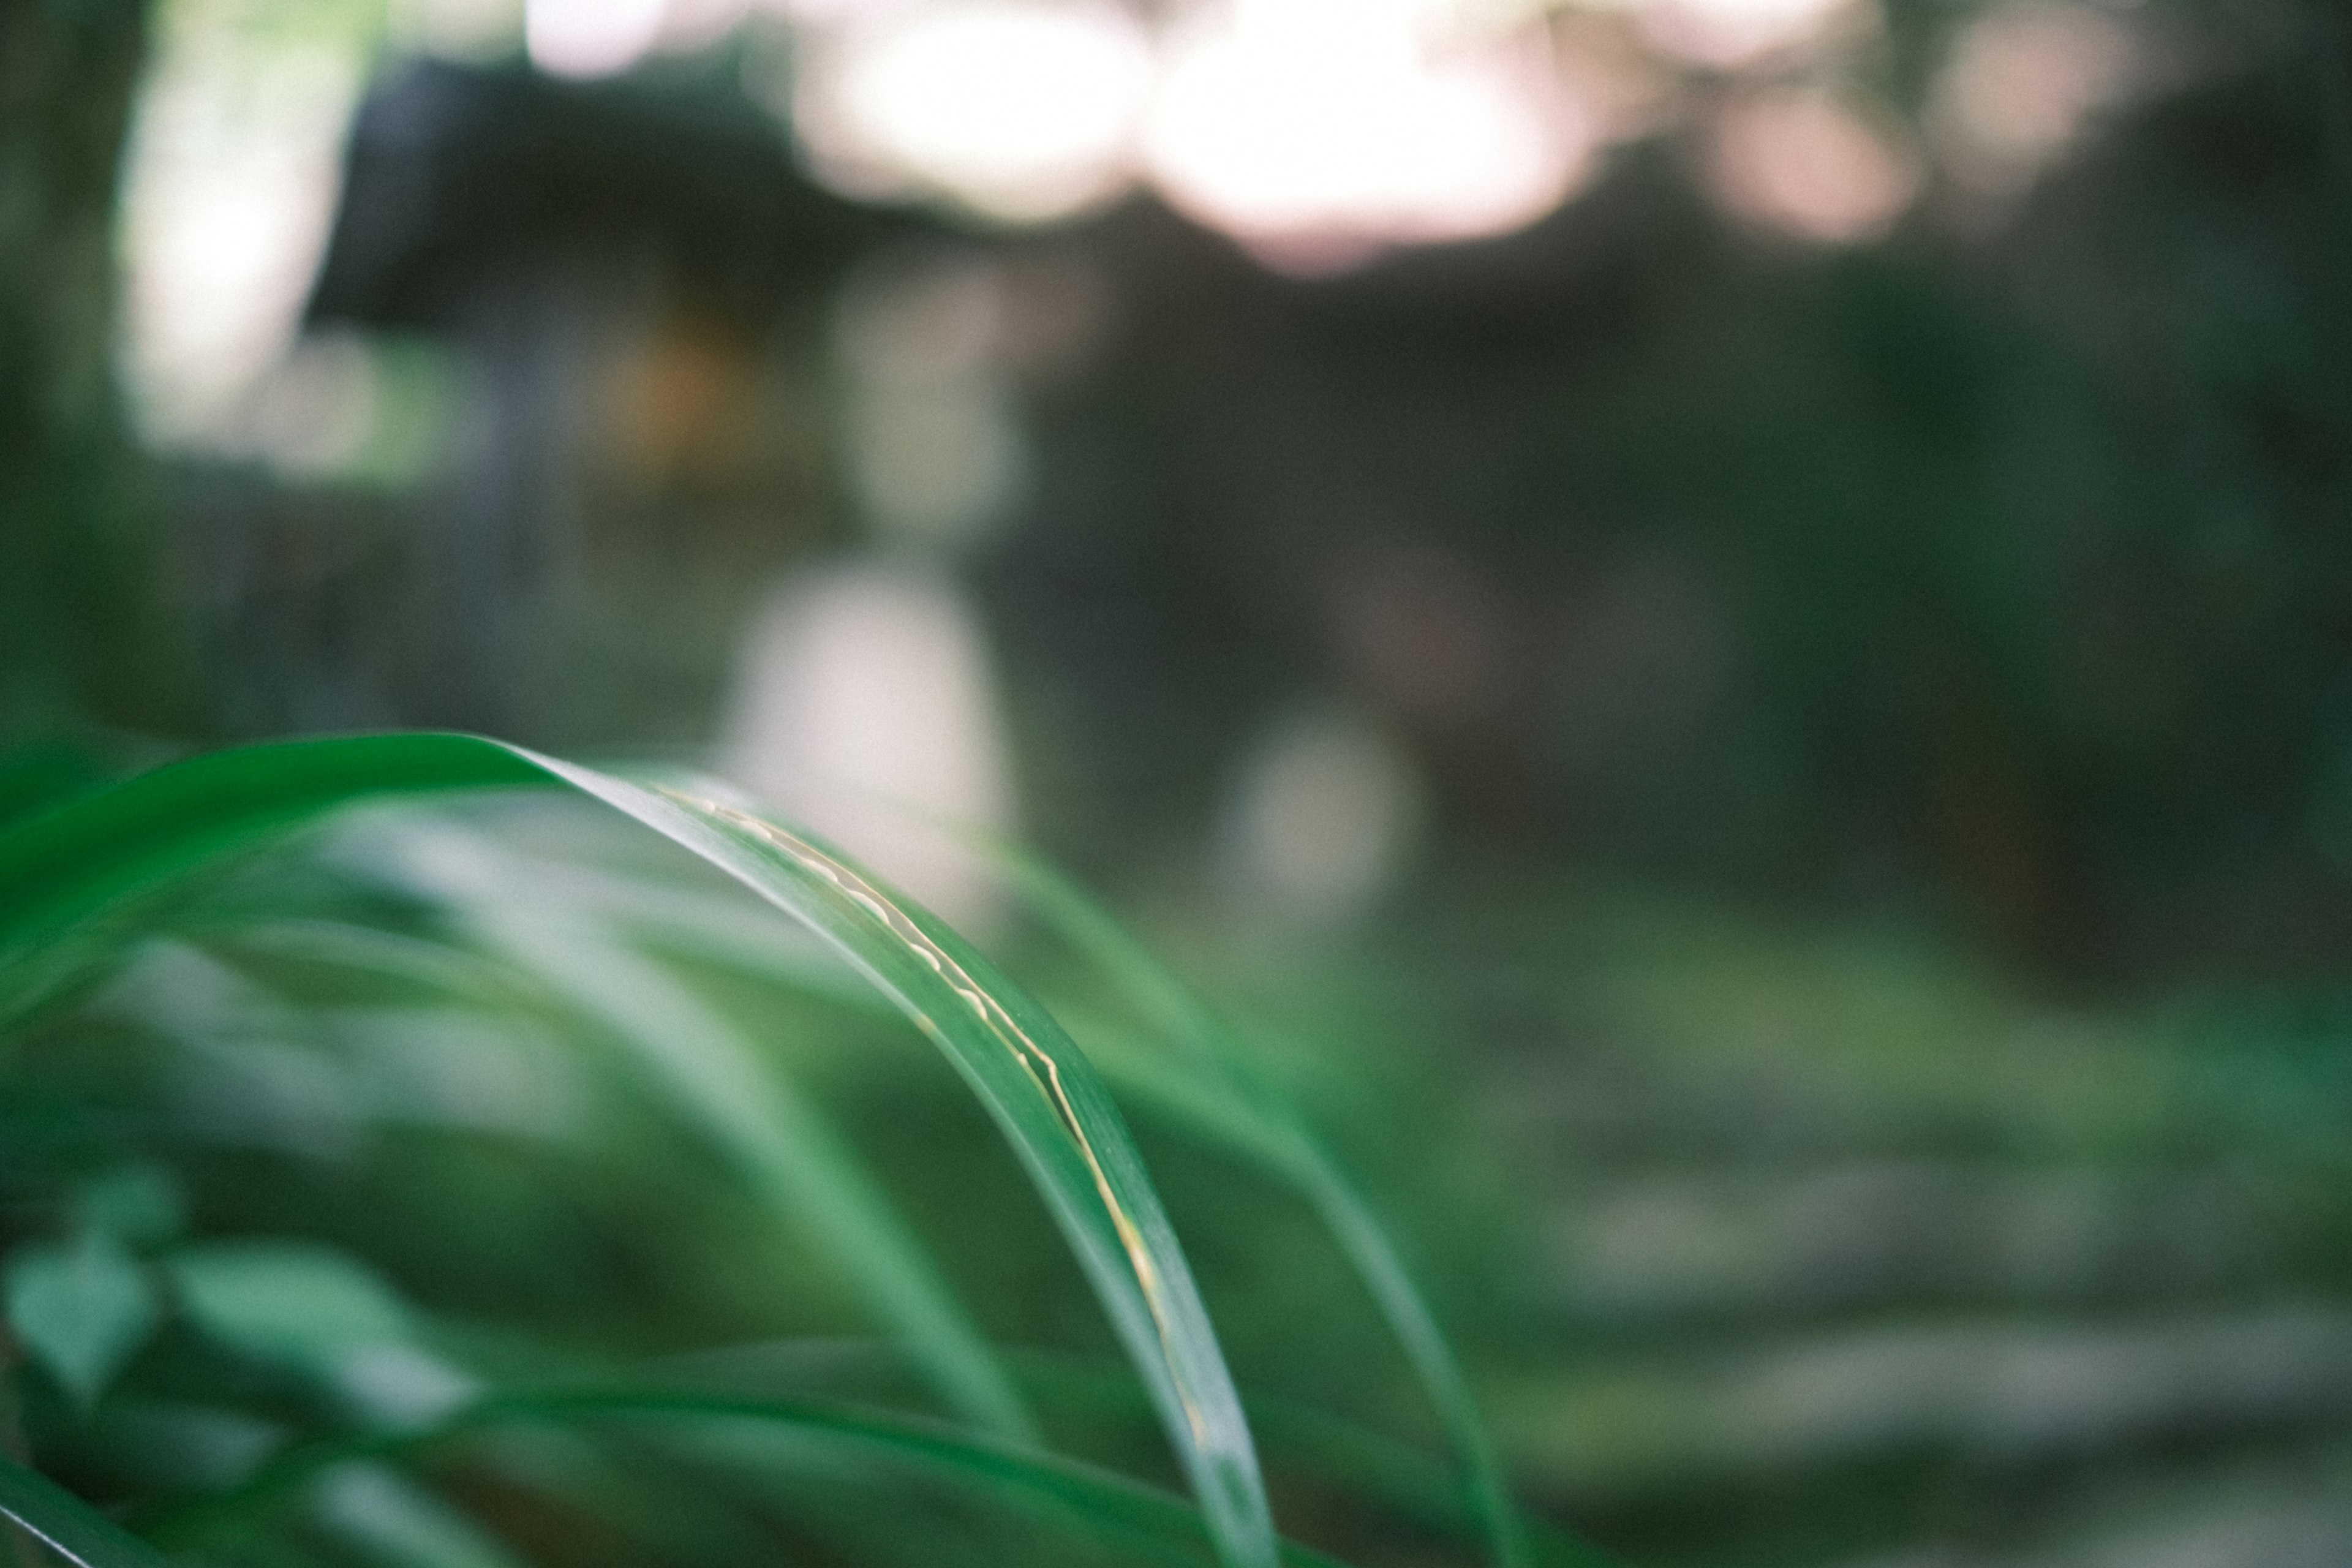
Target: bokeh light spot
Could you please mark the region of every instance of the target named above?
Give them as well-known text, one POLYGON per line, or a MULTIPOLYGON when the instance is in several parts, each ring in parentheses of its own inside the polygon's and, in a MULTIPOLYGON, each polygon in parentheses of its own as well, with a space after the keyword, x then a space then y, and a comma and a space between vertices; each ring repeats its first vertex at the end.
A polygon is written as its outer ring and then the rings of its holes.
POLYGON ((1153 76, 1150 42, 1131 15, 1108 3, 959 0, 856 19, 835 32, 817 34, 793 98, 794 124, 825 178, 856 195, 942 195, 991 216, 1018 222, 1061 217, 1115 195, 1131 178, 1133 136, 1153 76))

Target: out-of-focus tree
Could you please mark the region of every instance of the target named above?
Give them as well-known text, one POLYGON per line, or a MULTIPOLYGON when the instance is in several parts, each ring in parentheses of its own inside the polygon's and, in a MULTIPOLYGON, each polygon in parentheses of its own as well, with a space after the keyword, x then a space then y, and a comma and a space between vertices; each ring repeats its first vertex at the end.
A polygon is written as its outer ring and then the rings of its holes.
POLYGON ((168 634, 155 593, 154 552, 112 380, 116 175, 142 55, 146 9, 140 0, 7 0, 0 5, 0 734, 89 721, 149 729, 176 729, 194 709, 193 674, 186 661, 163 657, 168 634))

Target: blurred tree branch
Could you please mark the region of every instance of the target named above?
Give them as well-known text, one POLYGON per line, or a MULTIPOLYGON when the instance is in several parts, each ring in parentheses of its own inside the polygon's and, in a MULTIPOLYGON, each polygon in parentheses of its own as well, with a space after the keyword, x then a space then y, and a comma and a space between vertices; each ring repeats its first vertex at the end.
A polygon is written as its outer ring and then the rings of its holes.
POLYGON ((0 0, 0 734, 88 722, 164 730, 183 728, 194 710, 194 673, 187 659, 174 658, 154 588, 153 542, 112 379, 115 189, 147 29, 143 0, 0 0))

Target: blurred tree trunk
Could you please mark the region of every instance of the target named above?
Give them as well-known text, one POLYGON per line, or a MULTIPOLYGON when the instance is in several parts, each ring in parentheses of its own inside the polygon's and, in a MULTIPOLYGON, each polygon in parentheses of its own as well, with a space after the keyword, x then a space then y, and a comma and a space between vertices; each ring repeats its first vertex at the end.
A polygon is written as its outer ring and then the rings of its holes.
POLYGON ((144 0, 0 0, 0 738, 90 723, 166 731, 186 728, 196 682, 188 659, 174 657, 155 599, 155 542, 111 377, 116 284, 114 229, 118 174, 145 35, 144 0))

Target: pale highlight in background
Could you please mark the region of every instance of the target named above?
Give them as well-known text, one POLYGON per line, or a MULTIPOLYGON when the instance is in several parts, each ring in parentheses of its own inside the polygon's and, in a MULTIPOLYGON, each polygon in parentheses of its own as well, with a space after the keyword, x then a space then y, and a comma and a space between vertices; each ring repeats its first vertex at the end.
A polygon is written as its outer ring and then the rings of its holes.
POLYGON ((388 37, 395 48, 467 60, 489 59, 509 51, 523 34, 523 0, 390 0, 385 17, 388 37))
POLYGON ((1902 215, 1920 187, 1919 166, 1895 128, 1871 125, 1855 110, 1818 91, 1792 89, 1738 100, 1719 111, 1708 152, 1708 179, 1719 200, 1733 213, 1753 223, 1820 243, 1850 244, 1878 237, 1902 215))
POLYGON ((994 686, 978 623, 961 595, 942 576, 916 567, 870 563, 822 570, 786 583, 757 617, 739 656, 734 690, 722 728, 721 766, 732 779, 786 815, 844 846, 900 888, 960 927, 987 921, 994 906, 991 882, 938 824, 1009 833, 1015 825, 1014 791, 994 686))
POLYGON ((1151 86, 1154 63, 1149 39, 1130 12, 1107 0, 950 0, 851 17, 811 36, 793 98, 793 125, 820 173, 839 189, 867 196, 939 195, 1007 221, 1036 222, 1064 216, 1117 195, 1133 180, 1133 139, 1151 86))
MULTIPOLYGON (((654 55, 688 53, 717 45, 757 13, 793 11, 787 0, 526 0, 521 21, 524 45, 534 66, 551 75, 583 79, 609 77, 629 70, 654 55)), ((408 0, 411 6, 426 5, 455 11, 463 20, 448 30, 461 37, 469 31, 487 38, 499 36, 487 18, 501 10, 510 13, 518 0, 408 0)))
POLYGON ((1587 173, 1592 132, 1552 64, 1548 40, 1538 28, 1486 36, 1447 26, 1450 9, 1418 0, 1210 0, 1174 29, 1145 138, 1146 167, 1158 188, 1181 211, 1235 236, 1275 263, 1312 267, 1352 261, 1387 244, 1469 239, 1518 229, 1554 208, 1587 173))
POLYGON ((147 82, 140 96, 126 159, 121 238, 125 280, 124 373, 139 428, 157 447, 250 450, 249 404, 261 377, 291 346, 340 195, 342 140, 362 85, 366 56, 359 40, 324 36, 255 43, 224 33, 197 7, 176 6, 165 11, 147 82))
POLYGON ((865 522, 884 538, 930 548, 961 545, 981 536, 1007 514, 1025 489, 1030 453, 1004 360, 1009 306, 1002 273, 978 254, 917 262, 886 257, 851 276, 836 305, 834 337, 841 386, 845 479, 865 522))
POLYGON ((2021 0, 1990 10, 1969 24, 1936 83, 1928 117, 1938 151, 1948 171, 1966 185, 1996 195, 2021 186, 2077 138, 2098 111, 2121 100, 2141 82, 2149 63, 2136 37, 2122 20, 2086 5, 2043 0, 2021 0))
POLYGON ((525 44, 533 65, 551 75, 576 78, 604 77, 627 68, 646 57, 660 38, 666 7, 663 0, 528 0, 525 16, 525 44))
POLYGON ((1246 751, 1224 804, 1219 832, 1220 858, 1230 888, 1245 909, 1307 924, 1334 924, 1364 913, 1401 870, 1417 837, 1423 814, 1423 788, 1413 762, 1386 732, 1355 714, 1319 708, 1281 717, 1246 751))
POLYGON ((1833 30, 1833 25, 1853 26, 1875 15, 1862 0, 1618 0, 1633 16, 1645 34, 1664 50, 1692 63, 1716 68, 1741 67, 1811 45, 1833 30))
MULTIPOLYGON (((1150 13, 1110 0, 389 0, 388 5, 290 8, 268 26, 220 0, 163 0, 125 168, 125 377, 141 428, 153 446, 265 460, 299 476, 328 477, 386 439, 363 429, 385 382, 352 342, 297 351, 297 327, 338 198, 341 146, 364 79, 387 47, 492 61, 521 48, 542 71, 604 77, 751 28, 791 29, 799 75, 789 109, 819 174, 854 195, 946 201, 1006 223, 1045 223, 1096 208, 1148 180, 1175 206, 1290 270, 1335 269, 1396 246, 1503 235, 1543 217, 1591 177, 1598 143, 1670 129, 1693 104, 1674 59, 1763 74, 1801 62, 1816 78, 1877 18, 1874 0, 1595 0, 1581 16, 1550 16, 1538 0, 1177 0, 1150 13)), ((1937 155, 1962 190, 2011 190, 2146 75, 2146 52, 2122 22, 2072 0, 2012 0, 1970 25, 1937 82, 1929 122, 1937 155)), ((875 519, 943 539, 964 531, 1018 491, 1023 450, 1002 375, 977 360, 961 372, 853 374, 847 391, 852 492, 875 519)), ((1715 196, 1746 220, 1822 241, 1866 241, 1900 214, 1918 180, 1916 160, 1896 134, 1832 97, 1746 99, 1707 128, 1706 175, 1715 196)), ((425 472, 427 458, 370 458, 386 477, 425 472)))
POLYGON ((341 331, 310 335, 293 346, 256 387, 250 426, 256 447, 278 468, 294 477, 315 479, 339 475, 366 446, 378 423, 382 398, 373 358, 365 341, 353 332, 341 331))

